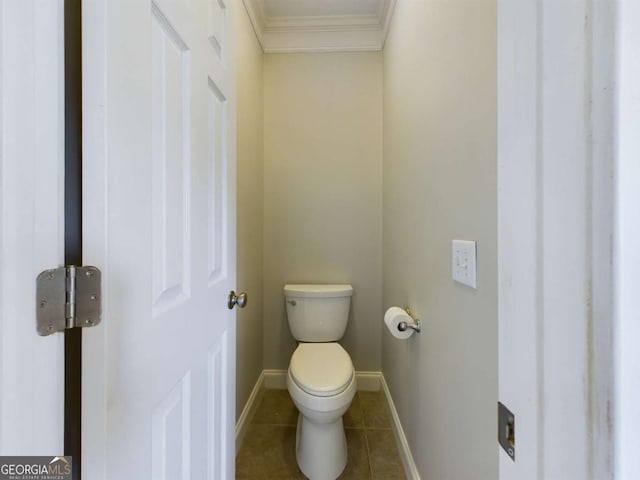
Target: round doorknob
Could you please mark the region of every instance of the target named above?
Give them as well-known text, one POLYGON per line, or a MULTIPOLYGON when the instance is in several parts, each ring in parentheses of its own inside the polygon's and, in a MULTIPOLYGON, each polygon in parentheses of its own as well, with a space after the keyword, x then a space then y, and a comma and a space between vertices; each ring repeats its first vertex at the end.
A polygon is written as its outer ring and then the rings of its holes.
POLYGON ((240 308, 244 308, 247 303, 247 295, 244 291, 236 295, 235 291, 231 290, 229 294, 228 299, 228 308, 233 309, 236 305, 240 308))

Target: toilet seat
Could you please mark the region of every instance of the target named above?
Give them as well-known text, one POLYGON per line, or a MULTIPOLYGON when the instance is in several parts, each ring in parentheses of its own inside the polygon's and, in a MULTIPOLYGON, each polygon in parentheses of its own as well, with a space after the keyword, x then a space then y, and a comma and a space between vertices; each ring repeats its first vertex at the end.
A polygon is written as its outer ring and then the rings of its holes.
POLYGON ((291 358, 289 371, 292 379, 302 390, 311 395, 319 397, 329 397, 337 395, 344 391, 350 384, 354 375, 354 370, 350 357, 340 344, 332 342, 330 343, 301 343, 294 352, 291 358))

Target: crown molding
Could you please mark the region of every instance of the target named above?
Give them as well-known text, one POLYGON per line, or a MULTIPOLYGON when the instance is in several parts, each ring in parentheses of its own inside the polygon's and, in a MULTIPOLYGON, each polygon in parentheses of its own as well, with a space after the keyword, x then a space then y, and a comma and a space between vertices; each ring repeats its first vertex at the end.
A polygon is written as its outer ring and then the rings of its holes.
POLYGON ((263 0, 243 0, 243 2, 257 37, 265 53, 324 52, 340 52, 379 51, 383 48, 396 0, 384 0, 377 15, 349 15, 270 17, 267 13, 263 0))

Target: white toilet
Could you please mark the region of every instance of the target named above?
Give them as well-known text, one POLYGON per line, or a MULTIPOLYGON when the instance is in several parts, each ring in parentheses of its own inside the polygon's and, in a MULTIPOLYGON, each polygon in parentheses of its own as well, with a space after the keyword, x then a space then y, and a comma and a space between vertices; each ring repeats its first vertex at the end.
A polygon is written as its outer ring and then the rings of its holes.
POLYGON ((296 439, 296 458, 301 471, 311 480, 335 480, 344 470, 347 460, 347 447, 342 417, 349 407, 356 392, 356 375, 350 356, 337 342, 343 335, 347 325, 350 302, 353 290, 350 285, 284 285, 287 315, 291 333, 299 343, 291 358, 287 379, 288 390, 299 412, 296 439))

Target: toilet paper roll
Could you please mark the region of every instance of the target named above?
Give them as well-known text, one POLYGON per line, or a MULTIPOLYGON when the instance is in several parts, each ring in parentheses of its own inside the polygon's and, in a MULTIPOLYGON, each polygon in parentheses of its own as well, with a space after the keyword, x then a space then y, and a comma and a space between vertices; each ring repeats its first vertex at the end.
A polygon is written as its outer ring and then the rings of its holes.
POLYGON ((394 306, 389 308, 384 315, 384 321, 391 334, 398 339, 405 339, 410 337, 414 332, 414 330, 409 328, 404 331, 399 331, 398 326, 401 322, 405 322, 408 324, 413 324, 414 322, 410 315, 402 308, 394 306))

